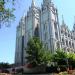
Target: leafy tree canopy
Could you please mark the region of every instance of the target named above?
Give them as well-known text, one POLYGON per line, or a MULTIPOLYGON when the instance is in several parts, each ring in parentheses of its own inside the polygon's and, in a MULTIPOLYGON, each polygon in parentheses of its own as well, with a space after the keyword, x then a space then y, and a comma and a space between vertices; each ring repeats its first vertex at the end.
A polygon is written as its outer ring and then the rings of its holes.
POLYGON ((55 54, 54 52, 52 59, 53 61, 58 63, 59 64, 63 64, 61 65, 66 64, 67 56, 67 55, 62 49, 58 49, 57 49, 55 54))
POLYGON ((9 25, 9 24, 13 19, 14 21, 15 15, 14 17, 13 11, 15 10, 13 6, 12 8, 12 6, 14 2, 14 0, 0 0, 0 27, 3 25, 9 25), (9 5, 9 6, 8 7, 8 5, 9 5))
POLYGON ((27 57, 26 57, 28 61, 28 63, 33 63, 37 65, 44 64, 46 64, 50 62, 51 60, 51 56, 50 52, 46 49, 44 47, 39 38, 35 37, 33 37, 33 38, 29 40, 27 46, 26 50, 27 54, 27 57))
POLYGON ((2 63, 4 62, 0 63, 0 69, 6 69, 11 67, 12 66, 8 63, 2 63))
POLYGON ((75 53, 68 53, 67 56, 68 60, 69 59, 75 60, 75 53))
POLYGON ((59 59, 63 59, 67 58, 67 54, 61 49, 57 49, 55 54, 53 56, 54 61, 55 60, 59 59))

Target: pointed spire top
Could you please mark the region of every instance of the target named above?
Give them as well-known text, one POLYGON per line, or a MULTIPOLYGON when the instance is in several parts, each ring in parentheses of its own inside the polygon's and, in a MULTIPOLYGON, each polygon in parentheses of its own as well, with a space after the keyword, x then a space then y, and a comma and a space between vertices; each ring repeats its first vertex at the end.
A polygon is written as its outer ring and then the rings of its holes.
POLYGON ((36 1, 32 0, 32 7, 35 6, 35 2, 36 1))
POLYGON ((75 15, 74 17, 74 26, 75 24, 75 15))
POLYGON ((73 29, 75 32, 75 15, 74 18, 74 24, 73 29))
POLYGON ((63 15, 62 16, 62 25, 65 25, 65 23, 63 15))
POLYGON ((53 0, 43 0, 43 2, 44 4, 49 3, 53 2, 51 1, 53 0))

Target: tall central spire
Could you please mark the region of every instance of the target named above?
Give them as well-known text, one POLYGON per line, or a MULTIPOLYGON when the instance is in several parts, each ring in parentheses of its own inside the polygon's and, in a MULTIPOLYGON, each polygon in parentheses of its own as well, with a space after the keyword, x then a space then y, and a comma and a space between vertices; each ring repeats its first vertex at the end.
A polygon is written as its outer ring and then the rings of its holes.
POLYGON ((75 15, 74 17, 74 24, 73 28, 75 32, 75 15))
POLYGON ((64 18, 62 14, 62 25, 65 25, 64 18))
POLYGON ((51 0, 43 0, 44 3, 51 3, 53 1, 51 0))
POLYGON ((75 24, 75 15, 74 17, 74 26, 75 24))
POLYGON ((35 1, 33 0, 32 1, 32 7, 36 6, 35 5, 35 1))

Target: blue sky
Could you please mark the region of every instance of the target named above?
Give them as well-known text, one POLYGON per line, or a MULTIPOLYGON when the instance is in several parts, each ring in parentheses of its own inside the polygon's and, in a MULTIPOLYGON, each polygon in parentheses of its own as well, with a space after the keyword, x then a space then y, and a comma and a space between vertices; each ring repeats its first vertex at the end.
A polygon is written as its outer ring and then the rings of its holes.
MULTIPOLYGON (((16 7, 16 11, 14 12, 16 16, 16 18, 14 22, 13 22, 9 28, 8 28, 4 26, 0 29, 0 62, 3 62, 14 63, 15 49, 16 43, 15 45, 16 41, 16 27, 18 24, 20 20, 22 15, 25 13, 26 14, 29 9, 28 9, 31 4, 31 0, 20 0, 22 1, 18 0, 20 1, 16 3, 18 4, 14 7, 16 7)), ((53 0, 53 1, 55 5, 58 9, 59 19, 61 25, 62 18, 62 14, 63 14, 65 22, 68 26, 71 31, 72 28, 74 23, 75 9, 75 0, 53 0)), ((43 0, 34 0, 36 1, 36 5, 39 6, 41 5, 42 1, 43 0)))

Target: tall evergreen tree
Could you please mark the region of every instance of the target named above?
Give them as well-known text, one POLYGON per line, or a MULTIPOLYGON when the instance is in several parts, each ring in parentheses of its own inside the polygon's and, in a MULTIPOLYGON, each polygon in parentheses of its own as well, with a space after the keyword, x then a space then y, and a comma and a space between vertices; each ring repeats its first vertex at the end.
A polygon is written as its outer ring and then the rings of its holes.
POLYGON ((51 60, 51 55, 49 51, 45 49, 39 38, 35 37, 31 39, 28 41, 28 42, 26 50, 27 54, 26 60, 27 58, 28 62, 28 63, 37 64, 35 65, 48 64, 51 60))
POLYGON ((66 65, 67 63, 66 62, 67 58, 67 54, 61 49, 57 49, 55 54, 53 55, 52 59, 53 61, 58 63, 58 65, 66 65))

